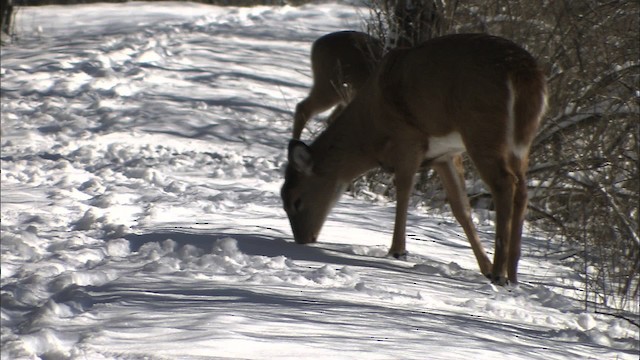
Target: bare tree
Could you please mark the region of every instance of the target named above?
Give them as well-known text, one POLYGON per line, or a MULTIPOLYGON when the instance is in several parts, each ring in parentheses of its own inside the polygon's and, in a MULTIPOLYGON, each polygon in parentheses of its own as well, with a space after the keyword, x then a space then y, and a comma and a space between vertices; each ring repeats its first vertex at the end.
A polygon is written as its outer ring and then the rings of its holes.
POLYGON ((406 47, 414 46, 422 42, 438 36, 443 35, 443 12, 444 6, 442 1, 438 0, 373 0, 371 8, 371 21, 368 22, 369 32, 383 40, 387 48, 406 47))

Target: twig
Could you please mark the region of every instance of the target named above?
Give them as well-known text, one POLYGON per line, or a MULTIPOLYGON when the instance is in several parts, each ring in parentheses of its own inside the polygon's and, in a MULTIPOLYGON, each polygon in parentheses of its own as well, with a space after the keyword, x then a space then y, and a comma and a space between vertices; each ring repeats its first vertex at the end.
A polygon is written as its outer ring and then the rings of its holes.
POLYGON ((640 322, 639 322, 624 315, 617 313, 607 312, 596 310, 595 313, 598 314, 611 316, 625 320, 639 328, 640 328, 640 322))

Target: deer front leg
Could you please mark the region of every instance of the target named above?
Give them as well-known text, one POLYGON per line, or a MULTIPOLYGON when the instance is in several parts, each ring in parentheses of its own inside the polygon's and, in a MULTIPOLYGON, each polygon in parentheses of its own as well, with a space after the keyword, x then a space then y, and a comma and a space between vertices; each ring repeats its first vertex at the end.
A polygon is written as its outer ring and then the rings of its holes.
POLYGON ((392 243, 389 253, 392 256, 396 258, 401 258, 406 256, 406 231, 407 215, 410 195, 413 185, 414 174, 416 169, 411 170, 396 171, 395 179, 396 191, 396 205, 395 222, 392 243))
POLYGON ((452 158, 444 162, 437 162, 432 165, 441 179, 453 213, 455 217, 462 227, 466 235, 474 253, 482 274, 488 277, 491 277, 492 268, 492 264, 481 243, 474 225, 471 218, 471 210, 464 184, 464 172, 461 155, 457 155, 452 158))

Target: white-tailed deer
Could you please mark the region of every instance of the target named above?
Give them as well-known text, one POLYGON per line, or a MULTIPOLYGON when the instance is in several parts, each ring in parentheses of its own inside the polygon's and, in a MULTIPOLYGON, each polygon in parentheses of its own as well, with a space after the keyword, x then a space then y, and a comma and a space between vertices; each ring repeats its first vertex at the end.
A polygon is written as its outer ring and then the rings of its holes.
POLYGON ((394 173, 397 192, 395 223, 390 253, 397 257, 406 253, 405 232, 409 199, 415 173, 426 163, 434 167, 443 182, 453 213, 464 229, 482 272, 496 283, 517 282, 517 267, 520 255, 522 229, 527 202, 527 183, 525 175, 528 165, 528 152, 546 107, 546 79, 532 55, 511 41, 498 37, 481 34, 456 34, 433 39, 415 48, 395 50, 384 57, 379 67, 344 110, 309 147, 296 139, 289 143, 285 181, 280 193, 297 243, 315 242, 328 213, 351 180, 369 169, 379 166, 394 173), (496 214, 496 233, 493 265, 483 249, 471 219, 469 202, 465 191, 461 154, 466 151, 492 193, 496 214))
POLYGON ((308 120, 315 115, 338 105, 329 118, 330 123, 351 100, 362 86, 373 71, 382 54, 382 43, 378 40, 365 33, 353 31, 341 31, 325 35, 314 41, 311 51, 311 65, 313 77, 313 84, 308 96, 297 105, 294 117, 293 139, 299 139, 308 120))

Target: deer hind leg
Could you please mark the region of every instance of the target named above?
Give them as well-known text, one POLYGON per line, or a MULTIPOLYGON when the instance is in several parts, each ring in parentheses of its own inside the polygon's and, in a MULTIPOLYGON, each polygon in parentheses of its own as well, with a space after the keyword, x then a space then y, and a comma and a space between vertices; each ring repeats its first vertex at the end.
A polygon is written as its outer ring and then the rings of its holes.
POLYGON ((508 161, 504 156, 493 154, 482 153, 482 150, 475 149, 475 151, 468 149, 468 153, 472 158, 481 176, 490 189, 494 203, 496 216, 496 232, 495 239, 494 260, 491 275, 491 280, 495 283, 503 285, 507 282, 507 262, 510 248, 519 244, 511 244, 514 209, 514 203, 516 188, 519 180, 510 167, 508 161))
POLYGON ((507 269, 509 282, 517 284, 517 272, 518 262, 520 258, 521 250, 521 244, 522 230, 528 199, 526 175, 525 169, 527 168, 526 160, 522 160, 514 156, 512 160, 512 164, 517 180, 515 188, 511 229, 511 236, 508 253, 508 265, 507 269))
POLYGON ((340 114, 344 109, 346 105, 345 103, 341 102, 336 105, 334 109, 331 113, 329 117, 327 119, 327 123, 328 125, 332 123, 340 114))
POLYGON ((318 84, 314 84, 308 96, 303 100, 297 104, 294 119, 294 123, 292 135, 293 139, 299 139, 304 128, 310 118, 317 114, 327 110, 341 101, 341 97, 336 92, 329 81, 318 84))
POLYGON ((464 183, 464 170, 461 156, 457 155, 445 162, 438 162, 433 164, 433 168, 435 169, 442 181, 453 213, 455 217, 462 227, 466 235, 474 253, 482 274, 487 276, 491 276, 492 264, 481 243, 471 217, 471 210, 464 183))

